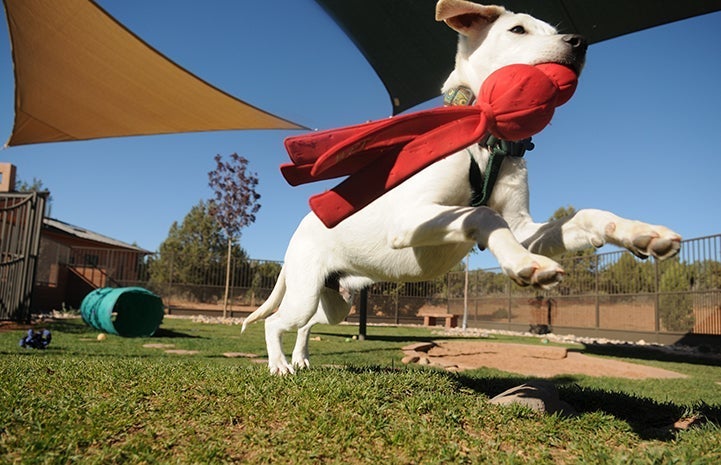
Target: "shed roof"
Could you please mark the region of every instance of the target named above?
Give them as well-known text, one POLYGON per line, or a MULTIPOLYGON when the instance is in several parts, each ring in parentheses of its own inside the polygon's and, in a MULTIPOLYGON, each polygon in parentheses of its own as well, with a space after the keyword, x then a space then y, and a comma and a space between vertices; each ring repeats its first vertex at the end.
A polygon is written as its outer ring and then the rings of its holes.
POLYGON ((55 219, 46 217, 44 220, 44 229, 62 234, 69 235, 73 237, 119 248, 126 249, 145 254, 152 254, 152 252, 137 246, 129 244, 89 230, 81 227, 77 226, 55 219))

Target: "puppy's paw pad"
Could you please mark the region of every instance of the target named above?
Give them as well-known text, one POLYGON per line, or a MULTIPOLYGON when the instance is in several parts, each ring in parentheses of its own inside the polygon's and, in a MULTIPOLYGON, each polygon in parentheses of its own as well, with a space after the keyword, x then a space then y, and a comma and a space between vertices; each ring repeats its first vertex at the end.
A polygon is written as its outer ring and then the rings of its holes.
POLYGON ((656 236, 649 234, 644 234, 636 237, 632 239, 632 246, 639 250, 646 250, 649 246, 656 236))
POLYGON ((677 235, 678 236, 667 238, 659 238, 651 243, 650 249, 653 256, 661 260, 675 256, 680 251, 681 245, 681 237, 677 235))
POLYGON ((534 286, 539 287, 545 289, 549 289, 553 287, 562 281, 565 273, 562 268, 559 267, 555 269, 546 270, 536 273, 535 280, 533 283, 534 286))
POLYGON ((534 275, 537 271, 541 265, 534 263, 533 264, 522 269, 516 272, 512 279, 521 285, 524 286, 530 285, 532 281, 534 275))
POLYGON ((638 222, 624 228, 620 228, 615 231, 619 236, 619 242, 632 253, 638 257, 644 259, 650 257, 654 257, 661 260, 675 256, 680 250, 681 236, 668 228, 661 226, 656 226, 638 222))
POLYGON ((549 289, 563 280, 564 270, 553 260, 540 256, 530 255, 530 263, 514 271, 511 269, 507 271, 508 276, 520 286, 527 286, 531 285, 545 289, 549 289))

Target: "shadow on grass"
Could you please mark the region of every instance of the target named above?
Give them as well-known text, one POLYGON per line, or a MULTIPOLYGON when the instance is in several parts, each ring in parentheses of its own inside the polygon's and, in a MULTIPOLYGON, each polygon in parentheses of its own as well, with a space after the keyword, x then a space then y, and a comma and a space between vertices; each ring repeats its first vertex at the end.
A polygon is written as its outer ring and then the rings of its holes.
MULTIPOLYGON (((382 347, 380 348, 370 348, 332 351, 325 351, 318 355, 323 357, 328 356, 340 356, 352 354, 368 354, 386 352, 395 352, 399 350, 395 348, 382 347)), ((311 358, 313 357, 313 353, 311 353, 311 358)))
MULTIPOLYGON (((439 335, 417 336, 410 336, 380 335, 366 335, 365 340, 366 341, 393 342, 411 344, 418 342, 429 342, 437 340, 484 340, 476 336, 455 336, 439 335)), ((313 331, 313 336, 344 337, 349 337, 353 335, 343 333, 323 332, 317 332, 313 331)))
MULTIPOLYGON (((99 330, 92 327, 86 324, 80 319, 57 319, 44 322, 36 323, 33 327, 36 331, 44 329, 49 329, 52 333, 79 334, 96 334, 99 330)), ((203 336, 193 335, 160 327, 155 332, 152 338, 176 338, 203 339, 203 336)))
MULTIPOLYGON (((554 383, 558 389, 560 398, 574 407, 581 416, 586 413, 601 412, 614 417, 627 423, 641 439, 666 441, 674 439, 677 431, 674 427, 674 423, 690 414, 717 425, 721 424, 721 407, 703 404, 693 408, 668 402, 659 402, 651 399, 619 392, 582 387, 577 384, 573 376, 559 376, 548 380, 554 383)), ((519 383, 519 378, 479 378, 461 374, 454 375, 459 385, 490 397, 493 397, 506 390, 528 381, 534 378, 522 379, 519 383)))
POLYGON ((84 334, 97 333, 97 330, 89 326, 79 319, 57 319, 44 322, 39 322, 34 325, 35 330, 47 329, 53 332, 72 334, 84 334))
MULTIPOLYGON (((381 335, 366 335, 365 341, 394 342, 406 342, 409 344, 416 342, 430 342, 433 338, 429 336, 426 337, 422 336, 403 336, 381 335)), ((350 337, 354 335, 348 334, 325 332, 312 332, 313 336, 339 337, 338 338, 350 337)))
MULTIPOLYGON (((121 359, 153 359, 163 357, 162 353, 152 354, 154 353, 140 354, 121 354, 109 352, 92 352, 82 351, 61 347, 57 347, 54 349, 48 348, 41 352, 35 352, 36 355, 57 356, 61 356, 76 357, 86 359, 112 359, 116 360, 121 359)), ((25 353, 21 352, 13 353, 5 352, 0 352, 0 355, 32 355, 32 353, 25 353)))
POLYGON ((575 351, 583 353, 616 357, 669 362, 674 362, 699 365, 712 366, 721 366, 721 358, 717 355, 705 355, 701 353, 678 353, 662 351, 656 348, 625 345, 591 344, 586 344, 583 349, 567 349, 570 351, 575 351))
MULTIPOLYGON (((556 385, 561 399, 573 406, 580 415, 598 412, 611 416, 626 423, 643 440, 671 441, 675 439, 679 430, 674 427, 674 423, 691 415, 697 417, 702 421, 717 425, 721 425, 721 406, 702 404, 690 408, 684 405, 678 405, 671 402, 659 402, 652 399, 620 392, 578 386, 575 376, 566 377, 555 377, 549 380, 556 385)), ((520 376, 499 377, 493 376, 474 376, 469 374, 440 372, 442 376, 447 376, 461 389, 466 389, 491 398, 509 389, 534 379, 520 376)), ((359 367, 349 366, 342 369, 352 373, 370 373, 386 374, 396 372, 404 368, 397 368, 378 366, 369 366, 359 367)))
POLYGON ((205 339, 203 336, 193 335, 185 333, 167 329, 161 327, 156 330, 152 338, 171 338, 169 339, 177 338, 200 339, 205 339))
POLYGON ((0 350, 0 356, 36 356, 39 354, 43 355, 46 354, 50 356, 55 355, 63 355, 67 352, 61 347, 51 346, 44 349, 38 349, 17 347, 19 349, 10 351, 0 350))

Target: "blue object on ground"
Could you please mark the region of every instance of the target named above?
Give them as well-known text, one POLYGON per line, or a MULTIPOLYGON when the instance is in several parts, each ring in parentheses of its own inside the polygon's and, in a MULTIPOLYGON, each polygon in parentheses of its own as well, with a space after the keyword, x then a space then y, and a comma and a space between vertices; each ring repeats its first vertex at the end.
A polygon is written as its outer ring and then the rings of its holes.
POLYGON ((21 339, 19 345, 24 348, 44 349, 50 344, 52 337, 50 331, 46 329, 42 331, 36 331, 29 329, 26 336, 21 339))

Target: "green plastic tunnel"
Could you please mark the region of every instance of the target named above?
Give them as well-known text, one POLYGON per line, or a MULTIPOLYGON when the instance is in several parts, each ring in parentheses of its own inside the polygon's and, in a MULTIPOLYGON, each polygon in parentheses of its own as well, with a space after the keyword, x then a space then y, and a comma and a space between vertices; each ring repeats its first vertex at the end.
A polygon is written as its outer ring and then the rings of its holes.
POLYGON ((110 334, 120 335, 126 337, 135 337, 152 336, 161 324, 164 313, 164 306, 160 297, 144 288, 138 287, 127 287, 123 288, 103 288, 92 291, 82 301, 80 310, 82 318, 86 324, 110 334))

